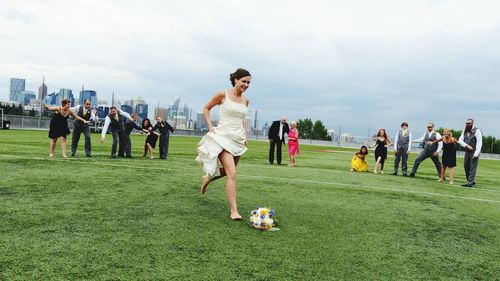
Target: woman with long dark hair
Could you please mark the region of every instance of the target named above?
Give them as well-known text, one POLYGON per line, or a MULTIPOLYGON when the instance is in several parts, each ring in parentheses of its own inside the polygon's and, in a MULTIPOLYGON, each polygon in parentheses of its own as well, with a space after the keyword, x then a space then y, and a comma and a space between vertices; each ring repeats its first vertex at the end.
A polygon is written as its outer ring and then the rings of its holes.
POLYGON ((391 145, 392 143, 384 128, 380 128, 378 132, 375 139, 374 143, 369 147, 372 148, 376 146, 375 153, 375 160, 376 160, 374 172, 376 174, 379 167, 380 167, 380 173, 384 174, 383 170, 385 161, 387 157, 387 147, 391 145))
POLYGON ((230 75, 230 80, 233 87, 226 90, 217 92, 206 105, 203 111, 205 119, 208 125, 209 132, 203 138, 198 145, 198 155, 196 160, 204 165, 205 176, 202 177, 201 193, 204 194, 209 183, 222 177, 226 177, 226 193, 230 208, 230 218, 234 220, 241 220, 242 218, 237 209, 236 196, 236 167, 242 154, 246 152, 247 137, 243 124, 247 111, 249 100, 244 94, 250 85, 251 77, 250 73, 244 69, 240 68, 230 75), (210 115, 210 111, 215 105, 219 105, 219 122, 217 127, 212 126, 210 115))
POLYGON ((160 134, 154 131, 153 127, 149 119, 145 118, 142 122, 142 128, 143 130, 147 130, 147 137, 145 141, 144 152, 143 156, 144 158, 149 150, 150 155, 150 159, 154 159, 154 149, 157 141, 160 134))

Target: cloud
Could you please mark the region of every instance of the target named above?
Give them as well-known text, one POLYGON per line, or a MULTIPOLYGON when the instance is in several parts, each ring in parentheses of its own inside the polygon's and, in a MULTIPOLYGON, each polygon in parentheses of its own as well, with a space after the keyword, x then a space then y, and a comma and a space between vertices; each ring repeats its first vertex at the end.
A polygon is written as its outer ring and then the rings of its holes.
POLYGON ((44 74, 54 89, 61 87, 79 89, 82 85, 97 90, 101 98, 109 99, 113 90, 120 99, 143 97, 152 104, 166 105, 174 96, 179 96, 198 112, 215 91, 229 87, 228 74, 238 67, 245 67, 253 73, 252 85, 248 92, 252 108, 259 110, 261 125, 284 114, 294 119, 305 118, 321 119, 328 127, 337 128, 339 124, 363 134, 371 127, 398 127, 402 119, 421 127, 430 119, 461 127, 464 119, 473 114, 484 129, 498 136, 497 119, 493 111, 500 103, 499 86, 500 52, 497 47, 500 42, 499 3, 495 1, 411 1, 407 0, 365 1, 315 1, 308 3, 301 1, 261 1, 245 2, 223 1, 149 1, 145 3, 134 1, 23 1, 22 10, 17 1, 4 1, 0 6, 0 38, 10 44, 0 44, 0 98, 8 97, 8 77, 26 77, 34 90, 44 74))

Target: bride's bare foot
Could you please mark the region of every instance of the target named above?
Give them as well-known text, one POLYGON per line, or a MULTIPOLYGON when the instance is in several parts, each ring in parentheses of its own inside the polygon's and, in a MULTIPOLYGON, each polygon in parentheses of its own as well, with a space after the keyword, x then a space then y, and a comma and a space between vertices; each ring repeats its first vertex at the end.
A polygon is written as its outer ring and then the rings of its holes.
POLYGON ((202 179, 202 183, 201 188, 200 190, 202 194, 205 194, 209 183, 210 183, 210 177, 208 176, 203 176, 202 179))
POLYGON ((235 220, 239 221, 242 220, 242 216, 240 214, 236 213, 237 214, 231 214, 230 217, 231 220, 235 220))

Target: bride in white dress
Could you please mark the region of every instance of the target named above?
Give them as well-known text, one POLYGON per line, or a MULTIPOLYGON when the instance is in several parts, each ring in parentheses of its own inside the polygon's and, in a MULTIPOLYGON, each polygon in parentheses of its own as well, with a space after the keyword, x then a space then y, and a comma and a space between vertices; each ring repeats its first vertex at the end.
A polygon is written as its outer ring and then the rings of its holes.
POLYGON ((226 192, 230 208, 230 218, 234 220, 241 220, 242 218, 237 209, 236 196, 236 169, 240 156, 246 152, 246 147, 247 139, 243 124, 249 102, 248 98, 243 95, 248 88, 251 80, 251 75, 247 70, 240 68, 229 77, 233 88, 216 93, 204 108, 203 113, 208 126, 209 131, 202 139, 198 145, 198 155, 196 159, 198 162, 202 163, 205 174, 202 179, 201 194, 205 193, 209 183, 225 176, 226 178, 226 192), (219 105, 219 122, 217 127, 212 127, 210 116, 210 111, 215 105, 219 105))

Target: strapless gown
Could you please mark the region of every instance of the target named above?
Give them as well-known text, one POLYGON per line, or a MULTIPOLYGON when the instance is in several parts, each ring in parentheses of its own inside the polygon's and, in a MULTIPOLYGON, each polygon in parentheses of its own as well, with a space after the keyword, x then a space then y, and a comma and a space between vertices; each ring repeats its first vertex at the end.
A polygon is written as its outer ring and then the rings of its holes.
POLYGON ((219 169, 220 165, 218 158, 219 155, 224 149, 234 156, 242 156, 247 150, 245 143, 246 138, 243 123, 244 119, 247 114, 247 108, 245 105, 232 101, 229 99, 227 90, 226 89, 224 103, 219 106, 219 122, 217 127, 215 127, 213 132, 208 132, 198 144, 198 155, 196 159, 198 162, 202 163, 205 174, 209 176, 216 176, 220 175, 219 169))

